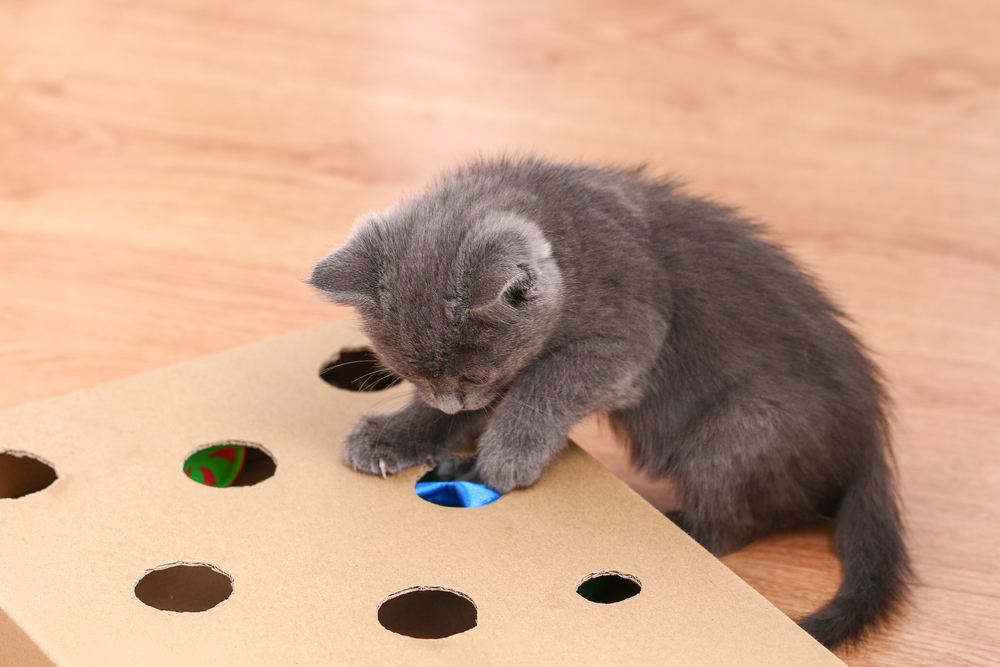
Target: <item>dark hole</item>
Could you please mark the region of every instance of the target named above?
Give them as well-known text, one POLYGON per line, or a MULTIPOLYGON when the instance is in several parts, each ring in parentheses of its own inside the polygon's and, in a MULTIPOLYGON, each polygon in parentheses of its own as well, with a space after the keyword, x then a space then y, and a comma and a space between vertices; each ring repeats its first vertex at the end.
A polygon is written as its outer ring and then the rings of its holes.
POLYGON ((0 451, 0 498, 19 498, 43 490, 52 484, 57 478, 57 474, 52 466, 39 458, 25 452, 0 451))
POLYGON ((425 639, 435 639, 442 638, 470 630, 477 625, 477 610, 472 600, 457 591, 441 588, 411 588, 392 595, 381 604, 378 611, 378 619, 382 626, 395 633, 411 637, 425 639))
POLYGON ((418 482, 441 482, 460 481, 479 482, 476 470, 476 460, 472 458, 456 458, 445 460, 419 478, 418 482))
POLYGON ((615 572, 605 572, 591 575, 579 584, 577 591, 581 596, 592 602, 604 604, 610 604, 620 602, 636 595, 641 591, 641 585, 638 580, 631 576, 615 572))
POLYGON ((211 443, 201 447, 186 457, 183 467, 184 473, 194 481, 210 486, 229 487, 253 486, 275 475, 276 464, 273 457, 259 444, 236 440, 211 443), (232 478, 234 458, 243 457, 235 478, 232 478), (243 449, 234 456, 232 448, 243 449), (220 455, 210 455, 214 452, 220 455))
POLYGON ((180 612, 201 612, 211 609, 228 598, 233 592, 232 578, 210 565, 194 563, 174 563, 147 572, 135 586, 135 596, 146 605, 165 611, 180 612))
POLYGON ((338 355, 327 362, 320 371, 320 378, 335 387, 352 391, 380 391, 393 386, 402 380, 383 366, 379 361, 373 351, 367 348, 343 349, 338 355))
POLYGON ((238 487, 255 485, 273 476, 276 471, 276 462, 267 452, 260 448, 246 443, 245 453, 245 461, 242 469, 231 486, 238 487))

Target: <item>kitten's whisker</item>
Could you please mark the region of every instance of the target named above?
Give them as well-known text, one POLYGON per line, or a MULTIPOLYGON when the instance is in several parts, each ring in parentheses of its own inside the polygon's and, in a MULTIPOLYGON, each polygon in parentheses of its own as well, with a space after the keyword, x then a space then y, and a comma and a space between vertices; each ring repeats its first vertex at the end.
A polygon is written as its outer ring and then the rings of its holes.
POLYGON ((336 361, 328 364, 325 368, 330 368, 353 365, 356 364, 366 364, 371 365, 373 364, 380 365, 380 362, 370 359, 360 359, 362 360, 346 361, 336 361))
POLYGON ((522 406, 531 410, 538 414, 542 414, 542 410, 531 404, 514 398, 509 395, 507 395, 501 403, 505 403, 510 402, 522 406))
POLYGON ((379 414, 389 414, 389 409, 395 406, 405 404, 409 398, 408 396, 393 396, 389 397, 383 397, 364 413, 368 415, 379 414))
POLYGON ((377 369, 358 378, 354 381, 361 381, 361 386, 360 391, 370 391, 373 386, 388 378, 396 377, 396 381, 391 384, 388 388, 394 386, 403 380, 390 371, 382 369, 377 369))

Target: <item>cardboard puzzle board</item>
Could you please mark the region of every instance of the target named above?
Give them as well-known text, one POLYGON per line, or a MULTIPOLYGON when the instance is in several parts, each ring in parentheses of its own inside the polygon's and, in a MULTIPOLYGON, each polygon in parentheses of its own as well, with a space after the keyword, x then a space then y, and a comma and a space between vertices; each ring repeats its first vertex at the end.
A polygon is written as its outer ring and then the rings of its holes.
MULTIPOLYGON (((339 322, 0 413, 0 451, 7 462, 40 461, 50 464, 58 478, 41 491, 0 500, 0 666, 269 665, 838 665, 842 663, 583 451, 572 445, 532 488, 511 493, 484 507, 461 509, 428 504, 413 492, 419 468, 385 480, 356 473, 341 462, 341 441, 362 411, 392 409, 405 401, 405 386, 367 394, 336 389, 319 378, 320 368, 340 349, 365 345, 351 322, 339 322), (256 443, 276 464, 271 476, 251 486, 216 488, 194 483, 181 469, 186 456, 205 444, 232 440, 256 443), (590 574, 619 572, 642 587, 636 595, 612 604, 593 603, 576 592, 590 574), (394 611, 404 621, 475 622, 474 627, 442 638, 418 638, 384 628, 390 601, 417 600, 394 611), (159 608, 140 601, 138 583, 149 572, 176 573, 150 585, 159 608), (203 611, 164 610, 217 592, 226 598, 203 611)), ((0 468, 0 490, 31 482, 9 466, 0 468)))

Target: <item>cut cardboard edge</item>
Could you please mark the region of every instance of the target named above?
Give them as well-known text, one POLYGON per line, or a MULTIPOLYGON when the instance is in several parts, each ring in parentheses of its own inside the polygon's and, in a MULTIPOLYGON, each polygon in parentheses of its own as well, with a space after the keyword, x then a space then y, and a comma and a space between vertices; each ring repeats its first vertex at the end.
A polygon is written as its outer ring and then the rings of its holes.
MULTIPOLYGON (((367 346, 367 339, 353 318, 345 318, 268 338, 214 351, 194 358, 179 361, 136 373, 119 377, 88 387, 77 389, 16 405, 0 410, 1 414, 12 414, 25 409, 38 409, 50 403, 59 402, 76 397, 86 396, 95 392, 99 395, 101 389, 119 386, 140 381, 146 376, 158 374, 167 371, 182 371, 187 367, 200 365, 205 362, 241 354, 242 352, 269 345, 279 345, 286 344, 296 339, 309 340, 319 332, 326 330, 338 334, 341 327, 348 327, 350 338, 345 342, 331 341, 331 348, 347 348, 354 350, 367 346)), ((15 447, 0 447, 0 451, 7 451, 12 454, 21 455, 29 455, 51 465, 49 461, 33 452, 21 450, 15 447)), ((329 358, 337 355, 333 352, 324 359, 317 360, 316 374, 318 378, 322 370, 328 366, 329 358)))
POLYGON ((32 639, 22 627, 10 616, 6 605, 0 600, 0 667, 58 667, 56 663, 43 651, 38 640, 32 639))

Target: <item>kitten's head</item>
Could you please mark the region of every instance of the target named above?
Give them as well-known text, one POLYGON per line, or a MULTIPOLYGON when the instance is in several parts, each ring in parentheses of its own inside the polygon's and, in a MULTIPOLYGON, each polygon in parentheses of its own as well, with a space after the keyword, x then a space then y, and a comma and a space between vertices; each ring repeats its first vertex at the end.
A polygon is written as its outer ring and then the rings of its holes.
POLYGON ((380 360, 398 375, 412 382, 427 403, 447 413, 486 407, 502 395, 516 376, 542 353, 557 322, 563 281, 550 244, 539 227, 516 213, 434 200, 420 200, 379 213, 371 213, 359 219, 345 244, 317 263, 309 282, 339 303, 355 306, 380 360))

